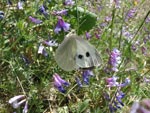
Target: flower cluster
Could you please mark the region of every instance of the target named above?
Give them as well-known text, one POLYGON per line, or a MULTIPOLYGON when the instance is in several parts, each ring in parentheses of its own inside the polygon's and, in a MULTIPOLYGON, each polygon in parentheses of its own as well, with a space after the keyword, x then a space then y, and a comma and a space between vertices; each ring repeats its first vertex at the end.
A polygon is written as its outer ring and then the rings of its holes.
POLYGON ((54 81, 54 87, 56 87, 60 92, 65 93, 66 91, 63 86, 67 86, 68 88, 69 84, 69 83, 63 79, 56 73, 53 75, 54 81))
MULTIPOLYGON (((92 71, 93 70, 85 70, 82 72, 82 76, 83 84, 84 82, 87 86, 89 83, 89 78, 95 75, 94 74, 92 71)), ((78 77, 76 77, 76 80, 77 84, 79 87, 80 89, 82 87, 82 83, 78 77)))
POLYGON ((118 71, 118 67, 121 62, 121 54, 119 50, 115 48, 115 50, 114 48, 110 55, 109 59, 109 63, 111 66, 111 71, 117 72, 118 71))
POLYGON ((10 103, 13 107, 13 108, 17 109, 18 108, 22 105, 24 104, 24 108, 22 112, 23 113, 27 113, 28 111, 28 102, 26 98, 25 97, 27 96, 23 95, 17 95, 19 96, 15 96, 10 99, 9 100, 9 105, 10 103))
POLYGON ((114 76, 113 77, 107 78, 106 79, 107 87, 123 87, 127 86, 130 82, 130 79, 128 78, 125 79, 125 82, 119 84, 119 82, 117 82, 118 77, 114 76))
POLYGON ((109 105, 109 109, 111 113, 114 113, 117 109, 121 109, 122 105, 123 107, 124 105, 122 101, 123 97, 124 99, 125 94, 121 91, 117 91, 117 92, 114 99, 109 105))
POLYGON ((125 82, 121 83, 117 82, 118 77, 117 77, 113 76, 115 77, 106 78, 106 81, 107 85, 106 86, 110 88, 111 87, 117 87, 117 92, 115 94, 115 99, 113 96, 111 100, 111 98, 106 92, 104 96, 105 98, 109 103, 109 108, 111 113, 113 113, 118 109, 119 109, 123 106, 125 105, 123 104, 122 99, 123 99, 125 95, 121 90, 121 88, 126 86, 130 84, 130 79, 128 78, 125 79, 125 82))
POLYGON ((131 9, 127 12, 125 20, 128 21, 129 19, 134 17, 137 11, 137 10, 138 9, 135 8, 131 9))
POLYGON ((122 35, 129 41, 133 38, 133 34, 131 34, 128 30, 128 26, 126 26, 122 28, 122 35))

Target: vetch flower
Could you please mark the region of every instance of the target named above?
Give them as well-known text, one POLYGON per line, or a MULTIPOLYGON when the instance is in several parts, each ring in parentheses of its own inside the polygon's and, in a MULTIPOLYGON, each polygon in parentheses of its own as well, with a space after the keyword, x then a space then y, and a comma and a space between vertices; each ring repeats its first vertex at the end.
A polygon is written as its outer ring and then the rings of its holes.
POLYGON ((141 48, 142 54, 146 55, 147 51, 147 48, 143 46, 141 48))
POLYGON ((54 32, 58 34, 62 29, 66 32, 70 29, 70 24, 65 22, 64 21, 61 17, 59 17, 56 27, 54 30, 54 32))
POLYGON ((143 81, 146 83, 150 83, 150 78, 144 77, 143 81))
POLYGON ((76 79, 77 84, 79 87, 80 89, 82 86, 82 84, 79 78, 78 77, 74 78, 76 79))
POLYGON ((89 83, 89 78, 90 76, 94 76, 93 72, 90 70, 84 70, 82 74, 83 80, 84 83, 88 85, 89 83))
MULTIPOLYGON (((111 113, 116 113, 114 112, 118 110, 116 109, 121 109, 123 105, 124 106, 124 104, 123 104, 122 99, 123 99, 125 95, 122 91, 118 90, 116 94, 115 93, 115 97, 111 97, 114 99, 113 100, 111 99, 107 100, 109 103, 109 109, 111 113), (112 101, 111 102, 111 100, 112 100, 112 101)), ((108 94, 109 98, 110 98, 110 97, 108 94)))
POLYGON ((63 9, 65 10, 57 11, 53 11, 53 13, 51 14, 62 16, 63 15, 67 15, 68 11, 67 9, 63 9))
POLYGON ((106 78, 107 87, 112 87, 120 85, 119 84, 117 81, 117 79, 119 78, 114 76, 110 78, 106 78))
POLYGON ((45 56, 48 56, 48 54, 45 49, 43 45, 42 44, 39 46, 38 53, 39 54, 41 54, 45 56))
POLYGON ((124 83, 123 83, 118 86, 123 87, 124 87, 130 84, 130 79, 128 78, 126 78, 124 83))
POLYGON ((107 26, 109 24, 106 22, 102 22, 100 25, 101 28, 103 28, 107 26))
POLYGON ((26 101, 23 111, 23 113, 27 113, 28 111, 28 101, 26 101))
POLYGON ((100 34, 99 34, 95 32, 96 33, 94 33, 96 38, 99 39, 100 39, 100 34))
POLYGON ((88 32, 86 32, 86 35, 85 33, 87 40, 91 38, 91 34, 88 32))
POLYGON ((17 5, 18 9, 22 10, 23 8, 23 2, 21 1, 19 1, 17 5))
POLYGON ((0 11, 0 19, 3 19, 4 17, 4 12, 2 11, 0 11))
POLYGON ((118 91, 116 97, 116 99, 123 107, 124 105, 121 99, 124 98, 125 94, 121 91, 118 91))
POLYGON ((66 91, 63 86, 67 86, 68 88, 69 84, 69 83, 61 78, 56 72, 53 76, 54 80, 54 85, 60 92, 65 93, 66 91))
POLYGON ((125 20, 128 21, 129 19, 134 17, 137 11, 137 10, 138 9, 135 8, 131 9, 127 12, 125 20))
POLYGON ((56 47, 58 46, 58 44, 55 40, 51 39, 52 40, 47 40, 42 43, 48 46, 53 47, 53 46, 56 47))
POLYGON ((12 108, 18 109, 16 108, 21 107, 19 106, 26 102, 25 95, 17 95, 19 96, 15 96, 10 99, 9 100, 9 104, 10 104, 14 107, 12 108))
POLYGON ((147 23, 149 23, 150 21, 150 17, 147 17, 145 21, 147 23))
POLYGON ((112 21, 112 17, 110 16, 106 16, 105 19, 106 22, 108 22, 112 21))
POLYGON ((42 23, 42 21, 38 19, 34 18, 31 16, 29 16, 30 21, 36 24, 38 24, 42 23))
POLYGON ((134 37, 133 34, 132 34, 127 30, 128 28, 128 26, 126 26, 122 28, 122 35, 129 41, 134 37))
POLYGON ((41 12, 46 18, 48 15, 48 11, 47 13, 46 9, 44 5, 41 5, 39 9, 40 14, 41 12))
POLYGON ((110 55, 109 62, 109 63, 111 66, 111 70, 117 72, 118 71, 118 67, 121 62, 121 54, 119 50, 115 48, 115 50, 114 48, 110 55))
POLYGON ((74 5, 75 1, 69 0, 65 0, 64 5, 74 5))
POLYGON ((121 0, 114 0, 115 4, 115 8, 121 8, 121 0))
POLYGON ((150 113, 150 99, 144 99, 139 102, 134 102, 130 110, 130 113, 150 113))

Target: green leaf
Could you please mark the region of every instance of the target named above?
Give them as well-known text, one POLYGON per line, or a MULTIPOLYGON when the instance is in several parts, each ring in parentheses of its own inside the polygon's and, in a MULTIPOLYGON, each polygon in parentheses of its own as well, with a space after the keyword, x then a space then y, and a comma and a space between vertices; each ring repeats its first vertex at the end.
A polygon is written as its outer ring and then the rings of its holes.
POLYGON ((78 109, 78 113, 82 113, 83 112, 88 108, 90 99, 86 99, 84 102, 80 103, 79 104, 78 109))
POLYGON ((83 34, 86 30, 88 32, 90 30, 96 25, 97 19, 97 15, 96 14, 89 11, 80 7, 76 7, 71 11, 70 12, 74 17, 75 15, 76 20, 78 20, 78 29, 77 27, 78 31, 78 34, 83 34))

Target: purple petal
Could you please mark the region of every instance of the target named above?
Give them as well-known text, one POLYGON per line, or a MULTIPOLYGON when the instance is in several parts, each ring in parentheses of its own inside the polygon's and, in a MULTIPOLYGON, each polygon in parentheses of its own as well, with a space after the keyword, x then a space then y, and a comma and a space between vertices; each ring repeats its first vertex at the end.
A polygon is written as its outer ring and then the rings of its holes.
POLYGON ((71 0, 65 0, 64 5, 74 5, 75 2, 71 0))
POLYGON ((23 111, 23 113, 27 113, 28 111, 28 101, 26 101, 23 111))
POLYGON ((20 99, 24 98, 26 96, 24 95, 17 95, 19 96, 15 96, 10 99, 9 100, 9 104, 13 104, 12 103, 19 100, 20 99))
POLYGON ((66 31, 68 31, 70 28, 70 24, 65 22, 63 26, 63 30, 66 31))
POLYGON ((17 5, 18 7, 18 9, 23 9, 23 2, 21 1, 19 1, 17 5))
POLYGON ((29 16, 30 21, 36 24, 38 24, 42 23, 42 21, 38 19, 34 18, 31 16, 29 16))
POLYGON ((82 84, 79 78, 77 77, 76 76, 76 81, 79 87, 82 87, 82 84))

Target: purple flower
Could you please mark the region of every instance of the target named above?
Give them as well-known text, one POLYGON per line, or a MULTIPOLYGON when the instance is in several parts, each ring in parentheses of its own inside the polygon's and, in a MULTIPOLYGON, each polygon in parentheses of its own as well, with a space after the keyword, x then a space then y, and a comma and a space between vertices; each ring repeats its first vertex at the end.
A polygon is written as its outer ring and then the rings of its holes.
POLYGON ((67 86, 68 88, 69 84, 69 83, 61 78, 56 72, 53 76, 54 80, 54 85, 60 92, 65 93, 66 90, 63 88, 63 85, 67 86))
POLYGON ((144 82, 146 83, 150 83, 150 78, 144 77, 144 82))
POLYGON ((88 86, 89 82, 89 78, 90 76, 94 76, 93 72, 90 70, 84 70, 82 74, 83 79, 84 83, 86 83, 88 86))
POLYGON ((130 113, 150 113, 150 99, 143 99, 142 101, 138 102, 134 102, 130 110, 130 113))
POLYGON ((143 46, 141 48, 142 54, 146 55, 147 51, 147 48, 143 46))
POLYGON ((149 23, 150 21, 150 17, 147 17, 145 21, 147 23, 149 23))
POLYGON ((10 99, 9 100, 9 104, 10 104, 14 107, 12 108, 18 109, 16 108, 21 107, 19 106, 26 102, 25 95, 17 95, 19 96, 15 96, 10 99))
POLYGON ((100 25, 101 28, 103 28, 107 26, 109 24, 106 22, 102 22, 100 25))
POLYGON ((70 24, 63 21, 63 20, 60 16, 55 29, 54 32, 58 34, 62 29, 66 32, 70 29, 70 24))
POLYGON ((48 12, 47 12, 45 7, 44 6, 43 4, 41 7, 40 5, 39 12, 41 13, 46 17, 48 14, 48 12))
POLYGON ((21 1, 19 1, 17 5, 18 9, 22 10, 23 8, 23 2, 21 1))
POLYGON ((124 83, 123 83, 118 86, 123 87, 124 87, 130 84, 130 79, 128 78, 126 78, 124 83))
POLYGON ((107 87, 112 87, 120 85, 119 84, 117 81, 117 79, 119 78, 114 76, 110 78, 106 78, 107 87))
POLYGON ((55 42, 57 41, 51 40, 47 41, 49 40, 47 40, 43 42, 45 45, 53 47, 53 46, 57 47, 58 45, 59 44, 55 42))
POLYGON ((110 113, 113 113, 118 109, 116 108, 111 104, 109 104, 109 107, 110 113))
POLYGON ((109 62, 112 67, 111 70, 117 72, 118 70, 118 66, 121 62, 121 57, 120 56, 121 54, 119 50, 115 48, 115 50, 114 48, 110 55, 109 62))
POLYGON ((108 16, 106 16, 105 19, 106 22, 112 21, 112 17, 108 16))
POLYGON ((115 87, 113 86, 118 87, 117 92, 115 92, 115 94, 112 98, 111 100, 111 98, 106 92, 104 96, 105 98, 109 103, 109 109, 111 113, 114 113, 117 109, 121 109, 122 105, 123 107, 124 105, 122 101, 122 97, 123 99, 125 95, 121 90, 120 92, 121 87, 124 87, 130 83, 130 79, 128 78, 126 78, 124 83, 119 84, 117 81, 118 77, 110 77, 112 78, 107 78, 106 81, 108 87, 115 87))
POLYGON ((110 97, 107 93, 109 99, 106 100, 109 102, 109 109, 111 113, 114 113, 117 109, 121 109, 122 105, 123 107, 124 105, 122 101, 122 98, 124 98, 125 94, 121 91, 119 89, 115 95, 115 97, 111 97, 114 99, 110 99, 110 97), (111 100, 112 100, 112 101, 111 102, 111 100))
POLYGON ((77 84, 79 87, 80 89, 82 86, 82 84, 79 78, 78 77, 74 78, 76 79, 77 84))
POLYGON ((63 15, 67 15, 68 11, 67 9, 63 9, 65 10, 57 11, 53 11, 53 14, 56 15, 62 16, 63 15))
POLYGON ((114 0, 115 4, 115 8, 121 8, 121 0, 114 0))
POLYGON ((34 18, 31 16, 29 16, 30 21, 36 24, 38 24, 42 23, 42 21, 38 19, 34 18))
POLYGON ((131 9, 127 12, 126 17, 125 21, 126 19, 126 21, 129 20, 129 19, 134 17, 136 13, 137 9, 136 8, 132 8, 134 9, 131 9))
POLYGON ((95 32, 95 37, 98 39, 100 39, 100 34, 96 33, 95 32))
POLYGON ((124 105, 121 99, 124 98, 125 94, 121 91, 118 91, 116 97, 116 99, 123 107, 124 105))
POLYGON ((129 41, 133 38, 133 34, 132 34, 127 30, 128 26, 126 26, 122 28, 122 35, 129 41))
POLYGON ((86 35, 87 40, 91 38, 91 36, 87 31, 85 35, 86 35))
POLYGON ((133 51, 135 51, 139 48, 136 47, 140 46, 140 42, 138 41, 137 41, 131 46, 133 47, 131 47, 133 51))
POLYGON ((43 45, 40 45, 38 50, 38 54, 41 54, 45 56, 48 56, 48 54, 45 49, 43 45))
POLYGON ((4 17, 4 12, 2 11, 0 11, 0 19, 3 19, 4 17))
POLYGON ((74 5, 75 2, 71 0, 65 0, 64 5, 74 5))
POLYGON ((23 113, 27 113, 28 111, 28 101, 26 101, 23 111, 23 113))

